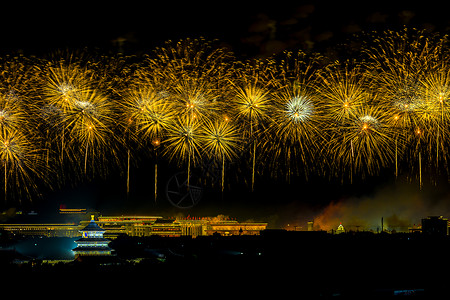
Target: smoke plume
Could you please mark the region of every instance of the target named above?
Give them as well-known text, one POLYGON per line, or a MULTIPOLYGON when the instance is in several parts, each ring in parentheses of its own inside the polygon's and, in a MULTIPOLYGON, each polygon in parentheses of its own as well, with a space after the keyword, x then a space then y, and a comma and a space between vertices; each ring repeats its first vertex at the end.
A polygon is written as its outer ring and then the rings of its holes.
POLYGON ((421 219, 431 215, 450 217, 450 193, 445 189, 434 186, 425 188, 421 190, 413 184, 402 183, 386 186, 376 191, 373 195, 358 197, 351 197, 339 200, 331 203, 322 210, 314 219, 314 229, 328 231, 337 228, 341 222, 346 230, 366 230, 381 231, 381 219, 383 218, 383 226, 385 230, 408 231, 408 227, 421 224, 421 219))

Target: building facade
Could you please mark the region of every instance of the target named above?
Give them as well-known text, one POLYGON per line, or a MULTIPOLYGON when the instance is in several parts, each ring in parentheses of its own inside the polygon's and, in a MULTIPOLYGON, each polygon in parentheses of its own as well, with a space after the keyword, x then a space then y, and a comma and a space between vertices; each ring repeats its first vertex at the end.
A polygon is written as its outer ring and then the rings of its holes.
POLYGON ((448 219, 444 218, 441 216, 430 216, 422 220, 422 233, 426 235, 433 236, 447 236, 448 234, 448 219))
POLYGON ((0 224, 0 230, 3 230, 18 236, 31 236, 54 237, 76 237, 80 235, 79 232, 80 226, 77 224, 72 223, 68 224, 0 224))
MULTIPOLYGON (((239 222, 223 216, 194 218, 189 217, 183 218, 164 218, 160 216, 99 216, 95 223, 97 227, 102 229, 105 238, 112 239, 122 235, 141 237, 154 235, 168 237, 191 236, 191 237, 204 236, 215 234, 220 234, 225 236, 232 235, 259 235, 261 231, 267 229, 267 223, 259 222, 239 222)), ((65 237, 76 237, 84 234, 83 230, 92 223, 87 220, 85 221, 80 221, 79 224, 72 223, 68 224, 0 224, 0 230, 4 230, 16 234, 26 236, 65 237)))

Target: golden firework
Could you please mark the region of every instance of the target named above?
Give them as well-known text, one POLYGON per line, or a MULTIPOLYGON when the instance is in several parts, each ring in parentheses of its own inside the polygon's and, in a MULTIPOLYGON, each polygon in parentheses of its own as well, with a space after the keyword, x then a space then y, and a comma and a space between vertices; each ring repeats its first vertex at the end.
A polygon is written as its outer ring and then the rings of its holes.
POLYGON ((270 167, 273 173, 284 171, 289 182, 292 171, 296 173, 302 173, 307 177, 311 169, 319 170, 321 166, 317 162, 311 163, 320 153, 326 133, 323 129, 324 114, 322 101, 320 95, 316 92, 318 63, 320 57, 315 55, 309 56, 302 52, 285 52, 281 58, 273 83, 273 104, 268 115, 270 122, 264 138, 263 151, 266 157, 271 157, 270 167))
POLYGON ((256 152, 259 136, 264 132, 264 123, 268 120, 268 116, 271 106, 271 85, 273 78, 273 64, 267 61, 257 60, 252 62, 248 62, 236 70, 235 79, 231 82, 232 88, 230 105, 237 121, 243 124, 243 137, 249 139, 251 143, 250 147, 250 151, 252 159, 252 167, 251 190, 254 191, 256 159, 256 152))
POLYGON ((214 121, 206 120, 202 127, 202 140, 203 146, 202 148, 205 153, 221 164, 221 190, 224 191, 225 163, 227 161, 231 161, 237 158, 241 145, 240 146, 241 139, 237 128, 228 117, 224 117, 223 119, 214 121))

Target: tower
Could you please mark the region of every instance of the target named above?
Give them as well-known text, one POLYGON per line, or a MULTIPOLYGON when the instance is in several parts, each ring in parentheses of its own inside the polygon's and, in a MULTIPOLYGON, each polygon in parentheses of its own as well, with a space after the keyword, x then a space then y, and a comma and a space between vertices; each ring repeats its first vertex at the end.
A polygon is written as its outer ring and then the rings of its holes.
POLYGON ((71 250, 75 252, 75 257, 82 256, 104 256, 111 255, 112 249, 108 245, 110 241, 102 237, 105 231, 105 230, 97 225, 94 220, 94 216, 92 214, 90 223, 84 228, 80 230, 82 237, 76 241, 77 247, 71 250))

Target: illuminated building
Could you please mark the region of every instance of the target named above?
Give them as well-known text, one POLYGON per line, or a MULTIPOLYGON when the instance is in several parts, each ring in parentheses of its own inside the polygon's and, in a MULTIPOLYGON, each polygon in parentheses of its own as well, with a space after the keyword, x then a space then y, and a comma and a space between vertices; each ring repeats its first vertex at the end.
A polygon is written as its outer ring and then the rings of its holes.
POLYGON ((207 218, 194 219, 188 218, 185 218, 181 219, 177 219, 177 222, 180 224, 183 236, 193 236, 191 237, 203 236, 207 235, 206 232, 208 222, 207 218))
POLYGON ((314 229, 314 222, 312 221, 308 221, 307 224, 307 231, 313 231, 314 229))
POLYGON ((345 233, 345 230, 341 222, 336 231, 336 235, 337 234, 345 233))
POLYGON ((82 237, 76 241, 77 247, 72 250, 75 252, 75 257, 82 256, 100 256, 111 255, 112 250, 108 245, 110 241, 102 237, 106 230, 96 224, 94 220, 94 216, 92 216, 91 220, 87 226, 80 230, 82 237))
POLYGON ((182 232, 180 224, 175 220, 168 220, 158 219, 150 227, 150 235, 155 235, 169 237, 177 237, 181 236, 182 232))
POLYGON ((54 237, 74 237, 79 236, 79 226, 72 223, 68 224, 0 224, 0 230, 3 230, 19 236, 31 236, 54 237))
POLYGON ((266 229, 268 223, 240 223, 235 220, 233 221, 224 221, 220 222, 210 223, 205 227, 207 227, 206 231, 206 235, 220 234, 224 236, 235 235, 259 235, 261 231, 266 229))
POLYGON ((216 233, 223 235, 259 235, 261 231, 267 229, 267 223, 260 222, 260 223, 249 222, 241 223, 235 220, 231 220, 225 216, 193 218, 189 217, 173 219, 163 219, 162 217, 146 216, 129 216, 113 217, 109 216, 107 217, 99 217, 98 222, 99 226, 107 230, 106 235, 112 238, 114 238, 121 234, 125 234, 129 236, 148 236, 155 235, 172 237, 181 236, 190 236, 195 237, 209 235, 216 233))
POLYGON ((70 208, 60 207, 59 209, 59 213, 62 214, 86 214, 87 212, 87 210, 82 208, 70 208))
POLYGON ((151 233, 151 226, 158 220, 163 218, 160 216, 98 216, 98 225, 104 229, 106 229, 106 235, 110 238, 115 238, 121 234, 125 234, 129 236, 149 236, 151 233))
MULTIPOLYGON (((104 238, 113 239, 121 235, 134 236, 139 237, 156 235, 161 236, 168 237, 189 236, 193 237, 211 235, 217 233, 225 236, 232 235, 259 235, 261 231, 267 229, 267 223, 247 222, 242 223, 224 216, 210 217, 198 217, 172 218, 166 219, 160 216, 99 216, 95 224, 97 227, 103 229, 104 238)), ((34 236, 57 237, 77 237, 92 221, 82 221, 77 226, 75 223, 61 224, 0 224, 0 230, 4 230, 19 235, 34 236)))

